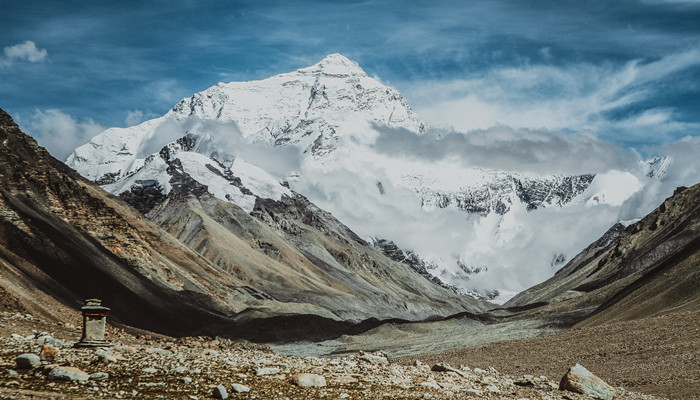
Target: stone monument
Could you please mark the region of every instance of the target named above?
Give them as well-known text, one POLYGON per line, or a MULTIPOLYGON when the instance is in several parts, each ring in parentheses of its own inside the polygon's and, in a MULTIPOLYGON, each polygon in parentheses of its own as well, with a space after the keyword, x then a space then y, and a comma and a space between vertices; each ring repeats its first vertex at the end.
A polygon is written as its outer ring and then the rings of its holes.
POLYGON ((112 346, 109 342, 105 340, 106 317, 110 309, 101 305, 101 299, 87 299, 84 306, 81 308, 83 316, 83 325, 82 336, 79 342, 75 344, 75 347, 97 347, 112 346))

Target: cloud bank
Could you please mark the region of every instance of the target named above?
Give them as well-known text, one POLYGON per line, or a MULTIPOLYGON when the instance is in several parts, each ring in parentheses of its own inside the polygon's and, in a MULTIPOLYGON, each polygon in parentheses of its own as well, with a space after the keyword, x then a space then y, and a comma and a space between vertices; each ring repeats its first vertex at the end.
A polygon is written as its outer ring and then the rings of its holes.
POLYGON ((80 119, 55 109, 49 109, 47 110, 37 110, 28 118, 24 118, 18 117, 18 123, 24 132, 29 134, 36 139, 39 144, 44 147, 56 158, 60 160, 65 160, 72 151, 79 146, 88 142, 92 137, 107 129, 91 119, 80 119))
POLYGON ((670 54, 653 61, 635 59, 620 65, 608 63, 599 64, 579 63, 559 65, 531 64, 520 67, 495 68, 471 79, 424 82, 408 88, 407 97, 417 100, 414 108, 431 124, 437 126, 449 126, 458 131, 484 129, 497 125, 505 125, 516 128, 541 129, 593 130, 610 141, 632 144, 644 143, 656 144, 679 139, 678 134, 700 129, 700 123, 680 120, 674 108, 667 105, 648 103, 659 95, 660 86, 668 86, 675 76, 700 65, 700 48, 695 47, 684 51, 670 54))
POLYGON ((369 150, 342 150, 333 162, 318 169, 307 163, 302 165, 302 177, 291 184, 293 189, 304 194, 321 207, 328 210, 363 237, 378 237, 393 240, 403 249, 415 251, 425 259, 439 266, 434 272, 447 282, 473 290, 498 289, 503 295, 499 300, 504 301, 516 293, 551 277, 563 264, 552 263, 559 257, 569 260, 617 222, 642 217, 654 209, 680 185, 688 186, 700 182, 700 139, 688 137, 648 151, 672 157, 669 169, 661 179, 648 177, 641 155, 602 140, 589 132, 571 133, 548 130, 520 129, 498 126, 466 133, 434 130, 422 135, 379 126, 377 140, 369 150), (398 172, 417 164, 449 174, 474 168, 507 171, 543 176, 594 173, 597 177, 587 191, 563 207, 551 206, 527 212, 525 205, 517 201, 505 215, 491 214, 487 216, 471 215, 451 207, 422 209, 420 196, 397 179, 398 172), (487 268, 486 272, 468 275, 457 264, 473 268, 487 268), (378 181, 384 190, 377 190, 378 181))

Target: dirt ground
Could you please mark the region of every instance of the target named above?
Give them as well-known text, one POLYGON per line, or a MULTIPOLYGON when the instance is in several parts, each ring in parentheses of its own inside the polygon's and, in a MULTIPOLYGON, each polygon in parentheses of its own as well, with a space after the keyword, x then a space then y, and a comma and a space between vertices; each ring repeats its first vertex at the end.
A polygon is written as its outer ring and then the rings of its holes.
POLYGON ((476 347, 435 354, 404 358, 397 361, 409 363, 416 359, 429 363, 439 360, 455 365, 461 364, 484 368, 491 365, 500 372, 515 375, 529 374, 538 375, 543 373, 554 380, 561 378, 562 372, 577 363, 582 365, 614 386, 621 386, 634 391, 675 399, 700 399, 700 312, 672 314, 646 319, 587 328, 574 328, 554 334, 531 338, 492 343, 476 347))

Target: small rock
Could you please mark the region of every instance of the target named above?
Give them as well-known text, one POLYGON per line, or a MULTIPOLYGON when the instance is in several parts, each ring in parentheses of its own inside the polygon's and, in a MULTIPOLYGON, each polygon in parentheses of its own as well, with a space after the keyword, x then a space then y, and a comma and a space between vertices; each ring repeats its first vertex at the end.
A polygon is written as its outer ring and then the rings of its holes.
POLYGON ((432 371, 441 372, 452 372, 457 374, 463 377, 467 377, 467 374, 460 370, 456 369, 452 367, 447 364, 442 363, 438 363, 434 365, 433 365, 431 369, 432 371))
POLYGON ((533 387, 536 385, 531 377, 526 376, 522 378, 514 381, 513 383, 518 386, 525 387, 533 387))
POLYGON ((14 370, 10 369, 6 371, 7 376, 11 378, 14 378, 19 376, 19 374, 14 370))
POLYGON ((43 343, 39 356, 41 361, 45 361, 52 362, 58 357, 59 353, 58 348, 48 343, 43 343))
POLYGON ((473 370, 474 373, 483 374, 487 372, 487 371, 477 367, 476 366, 473 370))
POLYGON ((92 374, 89 377, 90 380, 108 380, 109 378, 109 374, 104 372, 96 372, 92 374))
POLYGON ((272 367, 265 367, 261 368, 257 368, 255 372, 257 376, 268 375, 275 375, 280 373, 281 372, 280 368, 272 367))
POLYGON ((143 373, 148 374, 156 374, 158 371, 158 369, 151 367, 147 367, 142 370, 143 373))
POLYGON ((24 337, 18 334, 13 333, 12 335, 11 333, 11 338, 15 340, 24 340, 24 337))
POLYGON ((111 350, 104 348, 99 348, 95 350, 95 352, 98 357, 98 361, 105 363, 111 363, 109 362, 116 363, 117 359, 113 354, 111 350))
POLYGON ((183 377, 180 379, 182 383, 188 384, 192 382, 192 378, 188 377, 183 377))
POLYGON ((33 369, 38 367, 42 364, 40 358, 37 354, 26 353, 21 355, 16 358, 16 369, 33 369))
POLYGON ((389 363, 388 359, 386 357, 374 355, 372 354, 363 354, 358 357, 358 358, 363 361, 376 365, 388 365, 389 363))
POLYGON ((48 379, 57 380, 62 380, 84 382, 89 380, 90 376, 85 372, 75 367, 60 366, 56 366, 49 371, 48 375, 48 379))
POLYGON ((249 387, 245 385, 239 384, 234 383, 233 385, 232 383, 232 390, 238 393, 243 393, 251 391, 249 387))
POLYGON ((489 384, 486 388, 489 392, 496 393, 501 393, 500 389, 496 386, 493 384, 489 384))
POLYGON ((611 386, 579 364, 576 364, 563 376, 560 382, 559 389, 582 394, 601 400, 611 400, 615 395, 615 389, 611 386))
POLYGON ((159 348, 151 347, 153 348, 150 348, 146 349, 146 353, 150 354, 154 354, 165 355, 167 356, 172 354, 172 352, 168 350, 159 348))
POLYGON ((293 382, 301 387, 326 387, 326 380, 323 376, 315 374, 307 373, 298 373, 293 378, 293 382))
POLYGON ((129 354, 133 354, 137 352, 137 350, 135 347, 126 345, 116 345, 118 346, 114 346, 114 350, 123 353, 129 354))
POLYGON ((213 390, 213 397, 217 399, 226 399, 229 397, 225 387, 222 385, 217 385, 213 390))
POLYGON ((339 384, 349 384, 358 382, 358 379, 352 376, 348 375, 339 375, 337 376, 332 378, 333 382, 339 384))
POLYGON ((435 382, 433 381, 424 381, 426 382, 421 382, 419 385, 423 387, 424 387, 438 390, 442 388, 435 382))
POLYGON ((173 374, 177 375, 181 375, 185 373, 187 370, 187 368, 183 366, 178 366, 174 368, 173 368, 170 373, 173 374))

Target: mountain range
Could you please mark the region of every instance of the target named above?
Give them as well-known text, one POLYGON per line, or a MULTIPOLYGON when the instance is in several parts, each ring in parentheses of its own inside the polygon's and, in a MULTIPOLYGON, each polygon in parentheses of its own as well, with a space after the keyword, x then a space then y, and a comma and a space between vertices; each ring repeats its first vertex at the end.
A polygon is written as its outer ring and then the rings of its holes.
MULTIPOLYGON (((332 54, 312 66, 258 81, 221 83, 180 101, 165 115, 128 128, 110 128, 76 149, 67 159, 67 165, 146 214, 163 203, 172 190, 182 190, 183 181, 190 190, 199 190, 252 213, 258 200, 282 201, 295 190, 331 212, 370 243, 376 239, 389 240, 422 259, 428 272, 445 285, 482 297, 505 288, 498 279, 473 280, 479 274, 497 278, 497 270, 507 262, 496 259, 513 233, 523 229, 521 214, 548 207, 561 207, 571 203, 588 206, 619 205, 644 185, 634 174, 613 171, 598 177, 593 173, 575 175, 558 173, 540 174, 462 166, 457 163, 436 165, 422 160, 399 158, 378 150, 378 140, 388 131, 440 140, 440 134, 435 132, 412 110, 405 99, 394 89, 369 76, 356 63, 339 54, 332 54), (478 250, 469 247, 475 237, 492 236, 499 246, 480 244, 478 250), (443 236, 438 246, 425 238, 443 236), (427 235, 410 235, 413 230, 435 233, 427 235), (481 259, 495 259, 490 266, 481 259), (453 211, 464 212, 460 218, 453 211), (490 222, 480 222, 491 215, 490 222)), ((570 248, 550 248, 551 259, 573 256, 591 236, 591 232, 570 248)), ((656 179, 663 174, 655 173, 669 162, 645 163, 646 179, 656 179)), ((537 265, 549 264, 538 259, 537 265)))

